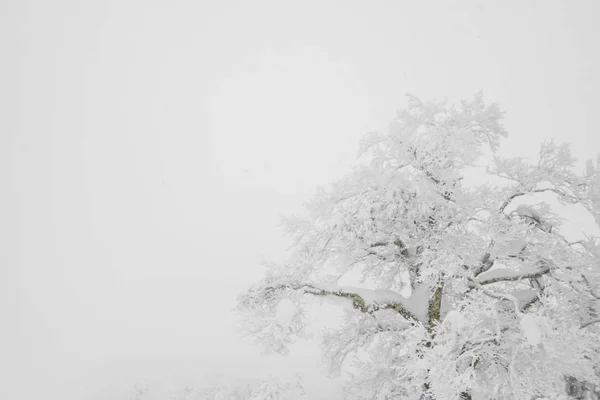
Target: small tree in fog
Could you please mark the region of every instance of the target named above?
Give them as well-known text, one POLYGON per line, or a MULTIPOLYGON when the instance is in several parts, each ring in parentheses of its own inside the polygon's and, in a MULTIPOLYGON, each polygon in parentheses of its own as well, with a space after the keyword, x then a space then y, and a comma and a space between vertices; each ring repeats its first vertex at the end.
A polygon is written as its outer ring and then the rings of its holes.
POLYGON ((167 392, 158 390, 152 390, 146 385, 135 385, 131 394, 127 399, 131 400, 232 400, 292 400, 304 397, 304 390, 298 378, 285 380, 270 376, 263 379, 229 379, 213 376, 204 380, 200 388, 189 386, 167 392))
POLYGON ((407 109, 400 111, 385 134, 369 134, 362 143, 362 155, 352 173, 319 192, 301 217, 286 218, 285 224, 296 243, 288 262, 271 267, 266 276, 239 299, 239 309, 245 317, 248 331, 268 351, 284 353, 294 338, 304 335, 307 324, 306 302, 339 297, 348 301, 342 326, 323 335, 323 348, 332 372, 351 369, 355 373, 346 386, 347 399, 505 399, 566 398, 568 382, 598 382, 600 362, 600 242, 592 237, 570 243, 561 230, 561 220, 547 203, 532 201, 542 193, 563 204, 577 204, 600 224, 600 171, 592 163, 581 177, 572 171, 574 160, 567 145, 541 144, 537 163, 529 164, 521 159, 502 158, 494 154, 506 132, 500 121, 504 115, 496 105, 486 106, 480 94, 472 101, 453 106, 444 101, 424 102, 410 95, 407 109), (494 159, 487 172, 494 180, 479 186, 464 184, 463 173, 476 165, 487 153, 494 159), (353 288, 338 284, 349 274, 358 274, 363 280, 353 288), (281 304, 293 305, 293 311, 283 316, 281 304))
POLYGON ((211 385, 200 394, 197 398, 204 400, 280 400, 301 398, 304 394, 304 389, 298 380, 281 380, 274 377, 271 377, 257 381, 250 381, 246 382, 238 381, 230 383, 221 382, 217 382, 211 385))

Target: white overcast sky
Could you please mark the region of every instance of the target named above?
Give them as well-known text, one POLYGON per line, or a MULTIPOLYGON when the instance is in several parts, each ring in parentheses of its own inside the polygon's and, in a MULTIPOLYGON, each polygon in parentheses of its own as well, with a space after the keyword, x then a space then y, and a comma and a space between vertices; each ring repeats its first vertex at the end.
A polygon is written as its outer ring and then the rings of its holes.
MULTIPOLYGON (((279 258, 285 249, 277 225, 280 213, 293 213, 318 185, 340 174, 354 157, 359 138, 368 130, 385 128, 410 91, 424 99, 447 97, 455 101, 483 90, 487 101, 498 101, 508 112, 506 124, 511 136, 502 152, 522 156, 534 154, 541 139, 572 142, 574 154, 584 161, 600 152, 600 108, 599 1, 259 1, 5 0, 0 3, 0 224, 0 399, 126 399, 118 391, 139 380, 174 386, 181 380, 201 379, 212 371, 252 375, 269 367, 258 363, 257 352, 236 339, 232 331, 234 297, 261 274, 260 257, 279 258)), ((288 369, 319 364, 314 352, 284 362, 288 369)))

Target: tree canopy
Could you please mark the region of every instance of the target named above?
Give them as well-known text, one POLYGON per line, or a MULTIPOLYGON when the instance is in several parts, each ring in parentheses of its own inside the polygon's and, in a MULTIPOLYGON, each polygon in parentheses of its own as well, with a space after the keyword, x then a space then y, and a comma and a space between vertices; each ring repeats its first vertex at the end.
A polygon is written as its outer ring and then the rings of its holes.
POLYGON ((355 376, 346 383, 347 399, 506 399, 567 398, 568 382, 591 386, 600 378, 600 240, 591 236, 572 242, 553 206, 576 205, 600 226, 600 171, 590 161, 584 174, 576 174, 569 146, 546 142, 541 145, 537 163, 498 156, 497 149, 507 134, 501 122, 504 114, 497 104, 486 105, 481 94, 454 106, 446 101, 424 102, 409 94, 407 108, 399 111, 386 132, 368 134, 361 143, 361 154, 352 172, 319 191, 307 205, 305 215, 285 218, 284 225, 295 242, 287 262, 270 266, 267 275, 239 298, 238 308, 244 318, 247 332, 268 351, 286 354, 289 343, 305 334, 309 321, 304 310, 307 303, 338 297, 348 301, 345 317, 338 329, 323 334, 323 350, 332 373, 351 366, 355 376), (487 183, 465 184, 465 173, 490 159, 487 183), (353 287, 340 284, 349 273, 362 277, 353 287))

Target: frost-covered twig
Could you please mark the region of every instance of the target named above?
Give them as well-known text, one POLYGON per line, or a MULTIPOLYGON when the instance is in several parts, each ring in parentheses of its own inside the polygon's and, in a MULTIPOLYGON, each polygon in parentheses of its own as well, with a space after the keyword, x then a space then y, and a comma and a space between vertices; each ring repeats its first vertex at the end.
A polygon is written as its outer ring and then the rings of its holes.
POLYGON ((591 295, 593 297, 598 300, 600 300, 600 294, 596 293, 595 291, 592 287, 587 278, 583 273, 581 276, 586 286, 589 290, 589 292, 591 295))
POLYGON ((502 213, 509 204, 517 197, 523 196, 528 194, 548 192, 553 192, 557 194, 562 198, 569 201, 569 203, 573 204, 577 203, 581 200, 574 196, 565 193, 555 188, 545 188, 543 189, 534 189, 526 191, 522 191, 514 193, 505 200, 499 208, 499 212, 502 213))
POLYGON ((492 298, 499 300, 505 300, 509 301, 513 303, 517 314, 521 314, 521 307, 517 298, 514 296, 506 294, 495 293, 484 288, 480 283, 475 280, 471 278, 467 278, 472 285, 483 293, 492 298))

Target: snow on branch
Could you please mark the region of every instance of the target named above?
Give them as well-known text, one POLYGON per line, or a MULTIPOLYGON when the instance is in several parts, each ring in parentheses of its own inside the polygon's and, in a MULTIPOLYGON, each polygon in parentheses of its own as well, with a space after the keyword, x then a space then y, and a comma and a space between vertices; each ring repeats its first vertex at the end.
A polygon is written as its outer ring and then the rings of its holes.
POLYGON ((485 272, 481 274, 476 278, 476 282, 482 285, 486 285, 499 282, 516 281, 526 279, 530 279, 539 278, 544 275, 551 271, 547 266, 536 271, 510 271, 506 269, 496 269, 485 272))
MULTIPOLYGON (((273 286, 268 286, 259 291, 251 291, 245 295, 249 298, 260 297, 268 298, 282 291, 290 290, 306 294, 310 294, 318 296, 332 296, 350 299, 354 308, 364 313, 372 314, 377 311, 382 310, 389 309, 393 310, 408 320, 422 322, 426 320, 426 313, 423 309, 427 304, 427 297, 422 295, 422 292, 417 291, 413 296, 406 298, 391 290, 374 290, 361 288, 345 287, 340 287, 332 285, 305 283, 293 283, 289 282, 273 286)), ((249 304, 248 300, 241 299, 243 303, 249 304)))
POLYGON ((352 300, 353 307, 365 313, 371 314, 379 310, 390 309, 394 310, 408 320, 419 321, 419 319, 416 315, 409 311, 410 305, 408 305, 409 300, 390 290, 374 290, 358 288, 336 288, 332 286, 328 289, 312 285, 307 285, 305 292, 314 295, 344 297, 352 300))
POLYGON ((308 313, 321 303, 311 296, 344 305, 345 321, 325 336, 325 353, 338 370, 351 352, 359 378, 352 380, 353 396, 422 399, 431 395, 440 400, 483 398, 564 398, 564 376, 572 376, 581 381, 594 381, 600 350, 597 334, 600 293, 600 243, 597 238, 573 239, 560 223, 569 220, 556 213, 564 208, 585 208, 600 226, 600 168, 589 165, 586 177, 574 175, 569 147, 548 142, 541 147, 539 161, 531 164, 522 159, 496 157, 487 172, 501 178, 475 187, 469 181, 470 168, 478 169, 480 158, 506 134, 500 122, 503 113, 495 106, 486 107, 480 95, 456 108, 440 101, 424 102, 410 96, 408 109, 400 111, 386 133, 373 133, 362 141, 363 156, 349 174, 317 192, 315 198, 306 205, 306 218, 288 218, 285 225, 295 241, 290 261, 268 271, 267 277, 240 297, 238 305, 251 335, 270 350, 283 353, 294 339, 306 333, 309 322, 308 313), (337 285, 343 275, 347 282, 358 279, 376 290, 337 285), (531 205, 529 200, 549 197, 553 200, 531 205), (411 297, 399 295, 410 284, 411 297))
POLYGON ((505 300, 510 302, 514 305, 516 313, 519 314, 521 313, 522 305, 519 300, 519 298, 512 294, 506 294, 498 293, 485 289, 482 285, 472 278, 468 278, 469 282, 476 288, 486 295, 492 298, 499 300, 505 300))
POLYGON ((524 310, 526 309, 540 299, 540 291, 532 289, 524 289, 520 290, 516 290, 509 293, 509 294, 517 299, 520 305, 520 309, 524 310))
POLYGON ((564 200, 571 204, 575 204, 581 201, 580 199, 561 190, 556 188, 544 188, 542 189, 534 189, 526 191, 519 191, 509 196, 502 204, 499 209, 499 212, 502 213, 505 209, 512 201, 514 199, 518 197, 530 194, 538 193, 551 192, 558 194, 560 199, 564 200))

